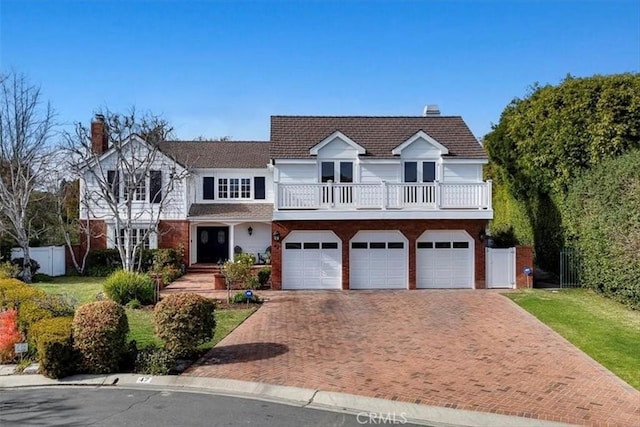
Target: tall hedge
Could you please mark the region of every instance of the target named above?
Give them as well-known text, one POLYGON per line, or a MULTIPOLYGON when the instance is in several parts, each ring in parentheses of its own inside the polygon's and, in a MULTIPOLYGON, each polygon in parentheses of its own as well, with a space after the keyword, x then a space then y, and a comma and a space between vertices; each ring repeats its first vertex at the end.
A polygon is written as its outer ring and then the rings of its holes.
POLYGON ((582 273, 581 278, 584 286, 593 288, 636 309, 640 309, 640 149, 617 158, 606 160, 592 169, 574 183, 568 194, 564 216, 569 238, 580 252, 582 259, 582 273))

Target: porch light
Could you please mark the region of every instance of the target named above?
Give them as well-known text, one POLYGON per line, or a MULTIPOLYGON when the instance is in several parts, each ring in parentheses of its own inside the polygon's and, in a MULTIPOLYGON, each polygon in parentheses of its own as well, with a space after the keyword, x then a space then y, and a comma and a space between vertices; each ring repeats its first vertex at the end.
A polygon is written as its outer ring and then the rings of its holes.
POLYGON ((251 236, 253 232, 253 229, 250 225, 247 230, 249 236, 251 236))
POLYGON ((280 235, 279 231, 275 231, 273 234, 273 240, 277 242, 280 241, 280 235))

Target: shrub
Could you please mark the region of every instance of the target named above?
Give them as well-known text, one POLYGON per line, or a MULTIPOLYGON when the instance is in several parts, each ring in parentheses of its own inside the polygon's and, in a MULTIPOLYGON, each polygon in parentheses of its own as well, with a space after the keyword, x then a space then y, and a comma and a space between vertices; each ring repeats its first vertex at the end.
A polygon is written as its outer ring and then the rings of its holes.
POLYGON ((86 372, 99 374, 117 372, 123 353, 126 349, 126 337, 129 329, 126 315, 123 307, 113 301, 106 300, 89 303, 79 307, 74 316, 72 325, 74 341, 74 348, 79 351, 81 368, 86 372))
POLYGON ((122 266, 119 253, 117 249, 106 249, 104 250, 95 250, 90 252, 87 258, 87 272, 90 276, 105 277, 118 269, 122 266))
POLYGON ((0 279, 15 278, 17 277, 21 269, 10 261, 6 261, 0 264, 0 279))
POLYGON ((19 310, 19 326, 24 331, 28 331, 31 325, 43 319, 57 317, 73 316, 75 309, 75 302, 67 297, 58 295, 50 295, 48 294, 43 296, 34 298, 26 301, 21 304, 19 310))
POLYGON ((0 308, 13 308, 18 309, 23 302, 37 298, 42 298, 47 295, 44 291, 28 285, 16 279, 0 279, 0 308))
POLYGON ((140 301, 136 299, 131 299, 126 305, 127 308, 133 309, 137 309, 141 307, 141 305, 140 301))
MULTIPOLYGON (((19 257, 21 258, 16 258, 11 261, 19 270, 17 277, 19 278, 23 277, 24 273, 24 257, 19 257)), ((39 263, 35 259, 31 258, 29 260, 29 267, 31 276, 34 276, 40 267, 39 263)))
MULTIPOLYGON (((243 291, 236 293, 232 298, 232 303, 246 303, 247 299, 244 291, 243 291)), ((259 297, 254 293, 250 299, 249 300, 250 303, 257 303, 255 304, 261 303, 261 301, 259 297)))
POLYGON ((13 361, 15 357, 14 346, 17 343, 21 342, 22 337, 18 329, 17 319, 18 315, 17 311, 14 308, 0 313, 0 363, 5 363, 13 361))
POLYGON ((255 276, 250 276, 247 281, 246 286, 249 289, 253 289, 253 290, 261 288, 260 287, 259 279, 255 276))
POLYGON ((37 282, 45 283, 49 283, 53 281, 53 277, 49 275, 42 273, 36 273, 32 278, 32 282, 36 283, 37 282))
POLYGON ((156 333, 165 343, 165 348, 176 357, 188 355, 194 351, 198 345, 213 338, 216 324, 214 312, 215 302, 196 294, 181 293, 170 295, 155 306, 153 317, 156 333))
POLYGON ((175 366, 176 361, 171 352, 163 348, 158 348, 154 346, 149 346, 138 352, 135 363, 135 372, 137 373, 149 375, 166 375, 170 373, 175 366))
POLYGON ((54 318, 44 319, 34 324, 31 328, 29 338, 31 345, 37 349, 37 356, 40 367, 40 372, 44 375, 51 378, 60 378, 71 375, 76 371, 78 356, 73 347, 72 336, 72 317, 58 317, 54 318))
POLYGON ((227 285, 237 282, 244 284, 246 284, 251 276, 251 268, 255 260, 252 254, 240 253, 235 256, 233 261, 229 260, 222 265, 222 273, 224 274, 227 285))
POLYGON ((264 266, 258 271, 257 278, 260 286, 266 286, 270 278, 271 271, 271 267, 269 266, 264 266))
POLYGON ((118 303, 124 305, 135 298, 142 304, 150 304, 154 302, 155 298, 155 285, 152 279, 148 276, 140 273, 130 272, 122 270, 118 270, 110 275, 106 280, 104 284, 104 292, 109 298, 118 303))

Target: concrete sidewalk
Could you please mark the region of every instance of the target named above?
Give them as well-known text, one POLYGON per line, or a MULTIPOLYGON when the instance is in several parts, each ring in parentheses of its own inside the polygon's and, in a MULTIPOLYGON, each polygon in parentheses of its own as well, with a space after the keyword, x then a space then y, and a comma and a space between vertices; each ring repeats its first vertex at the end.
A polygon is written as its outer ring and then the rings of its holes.
POLYGON ((23 387, 73 386, 136 388, 205 393, 268 401, 302 407, 354 414, 389 414, 402 415, 411 423, 438 426, 536 427, 555 426, 568 426, 565 424, 535 419, 423 405, 413 403, 393 401, 334 392, 227 379, 174 376, 144 376, 137 374, 114 374, 112 375, 78 375, 59 380, 53 380, 40 375, 8 375, 0 376, 0 389, 7 389, 23 387))

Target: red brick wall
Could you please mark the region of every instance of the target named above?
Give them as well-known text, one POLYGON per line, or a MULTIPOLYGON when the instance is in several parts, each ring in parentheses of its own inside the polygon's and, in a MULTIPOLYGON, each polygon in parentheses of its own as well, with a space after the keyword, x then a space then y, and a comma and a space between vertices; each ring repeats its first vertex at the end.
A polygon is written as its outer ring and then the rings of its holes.
MULTIPOLYGON (((104 220, 90 220, 89 223, 90 232, 91 236, 89 244, 90 246, 90 250, 102 250, 107 248, 107 228, 106 224, 104 220)), ((85 249, 85 239, 81 237, 80 245, 80 249, 83 253, 85 249)))
POLYGON ((190 260, 189 251, 190 247, 189 242, 189 222, 184 220, 164 220, 159 222, 158 227, 159 232, 158 239, 158 248, 170 248, 177 249, 181 243, 184 249, 184 257, 183 262, 187 265, 189 265, 189 258, 190 260))
POLYGON ((272 232, 278 231, 281 237, 279 242, 272 241, 271 259, 272 267, 271 281, 273 289, 281 289, 282 261, 282 242, 291 231, 298 230, 331 230, 342 240, 342 271, 343 289, 349 289, 349 241, 359 230, 400 230, 409 241, 409 289, 416 289, 416 240, 426 230, 466 230, 475 241, 475 272, 476 288, 485 288, 485 250, 484 243, 479 240, 480 231, 485 229, 487 221, 483 220, 345 220, 341 221, 323 220, 321 221, 273 221, 272 226, 272 232))
POLYGON ((527 283, 527 277, 523 272, 526 267, 533 269, 533 246, 516 246, 516 288, 520 288, 533 287, 533 274, 529 277, 527 283))

